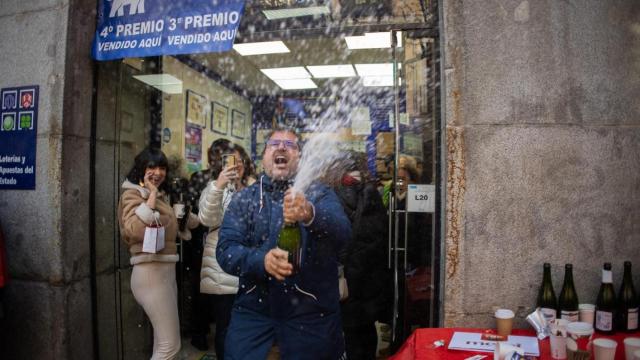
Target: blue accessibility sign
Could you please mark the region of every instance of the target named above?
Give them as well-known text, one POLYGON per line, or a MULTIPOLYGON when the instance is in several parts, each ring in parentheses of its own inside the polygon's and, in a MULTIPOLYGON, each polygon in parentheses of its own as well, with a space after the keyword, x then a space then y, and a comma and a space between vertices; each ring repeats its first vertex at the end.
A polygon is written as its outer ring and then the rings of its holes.
POLYGON ((222 52, 231 50, 244 8, 245 0, 157 0, 153 1, 137 0, 100 0, 97 26, 92 49, 92 57, 97 60, 110 60, 131 57, 140 57, 210 52, 222 52))

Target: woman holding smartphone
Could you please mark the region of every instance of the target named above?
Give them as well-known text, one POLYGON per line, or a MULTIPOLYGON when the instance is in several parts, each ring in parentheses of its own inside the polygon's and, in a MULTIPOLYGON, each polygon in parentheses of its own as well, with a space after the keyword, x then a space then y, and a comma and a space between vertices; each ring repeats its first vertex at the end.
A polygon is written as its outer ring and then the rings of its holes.
MULTIPOLYGON (((180 340, 175 271, 175 265, 178 260, 176 249, 176 238, 178 230, 178 222, 173 210, 165 196, 168 161, 164 153, 158 149, 146 148, 135 157, 135 162, 122 186, 124 190, 119 201, 118 215, 121 237, 128 247, 131 256, 130 262, 133 266, 131 278, 131 290, 137 302, 141 305, 151 321, 154 333, 154 340, 152 360, 159 359, 174 359, 180 349, 180 340), (155 253, 143 252, 146 228, 159 225, 164 227, 164 246, 155 253)), ((187 224, 189 229, 198 225, 197 217, 190 212, 187 224)))
POLYGON ((223 168, 215 180, 209 183, 200 196, 198 218, 202 224, 210 228, 204 248, 201 275, 200 292, 213 295, 213 306, 216 325, 215 338, 215 350, 217 359, 224 359, 224 341, 229 323, 233 302, 238 289, 238 278, 224 272, 216 260, 216 250, 218 239, 218 232, 226 209, 234 194, 255 182, 253 166, 247 153, 241 146, 231 144, 223 150, 223 168))

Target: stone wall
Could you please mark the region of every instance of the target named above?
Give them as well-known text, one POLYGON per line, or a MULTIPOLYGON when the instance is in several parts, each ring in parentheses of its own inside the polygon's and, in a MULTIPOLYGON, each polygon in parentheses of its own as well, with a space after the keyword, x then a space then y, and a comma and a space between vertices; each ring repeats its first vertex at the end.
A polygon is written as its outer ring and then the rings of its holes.
POLYGON ((600 271, 605 261, 612 262, 616 290, 621 282, 623 260, 634 262, 636 284, 640 285, 640 95, 640 3, 632 0, 610 1, 443 1, 443 44, 444 114, 447 128, 446 257, 444 311, 444 326, 493 326, 492 312, 499 306, 516 310, 519 326, 527 327, 523 318, 534 308, 544 262, 550 262, 556 294, 560 293, 565 263, 573 263, 575 283, 580 301, 594 304, 600 282, 600 271))
POLYGON ((4 293, 6 318, 0 321, 2 358, 13 359, 41 358, 52 359, 87 359, 93 357, 92 334, 89 218, 90 220, 89 187, 92 84, 93 72, 88 50, 95 24, 95 1, 71 1, 49 0, 28 1, 4 0, 0 9, 0 67, 2 71, 0 87, 40 85, 36 164, 36 191, 0 191, 0 218, 5 236, 11 280, 4 293))

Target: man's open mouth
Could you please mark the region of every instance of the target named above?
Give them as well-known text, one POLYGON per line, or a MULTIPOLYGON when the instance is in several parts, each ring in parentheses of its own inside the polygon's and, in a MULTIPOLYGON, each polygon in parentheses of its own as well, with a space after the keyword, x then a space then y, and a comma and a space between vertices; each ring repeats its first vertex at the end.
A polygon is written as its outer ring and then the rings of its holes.
POLYGON ((277 165, 283 164, 287 164, 288 163, 288 159, 285 156, 279 155, 275 157, 274 162, 277 165))

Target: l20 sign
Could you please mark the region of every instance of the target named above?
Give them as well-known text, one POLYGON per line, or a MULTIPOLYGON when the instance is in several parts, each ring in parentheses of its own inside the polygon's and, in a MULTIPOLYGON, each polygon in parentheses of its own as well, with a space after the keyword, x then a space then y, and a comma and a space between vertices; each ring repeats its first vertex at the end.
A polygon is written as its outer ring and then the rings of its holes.
POLYGON ((407 200, 407 212, 435 213, 435 185, 411 184, 408 185, 407 200))

